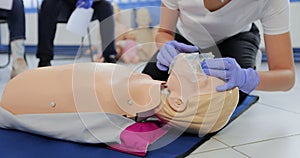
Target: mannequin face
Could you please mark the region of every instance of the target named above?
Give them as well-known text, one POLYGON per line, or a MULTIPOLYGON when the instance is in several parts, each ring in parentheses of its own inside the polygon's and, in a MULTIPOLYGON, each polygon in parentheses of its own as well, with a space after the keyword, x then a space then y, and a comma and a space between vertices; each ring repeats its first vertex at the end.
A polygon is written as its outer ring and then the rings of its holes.
POLYGON ((152 20, 151 19, 149 11, 145 8, 140 8, 137 12, 136 23, 137 21, 138 27, 149 27, 152 20))
POLYGON ((187 54, 181 53, 174 60, 174 65, 169 68, 171 68, 170 75, 167 81, 167 90, 162 91, 161 101, 161 106, 155 109, 155 115, 161 120, 181 130, 187 131, 202 136, 208 133, 217 131, 223 127, 229 119, 235 108, 238 102, 239 93, 238 92, 238 88, 222 92, 216 92, 216 86, 221 85, 225 82, 215 77, 205 76, 207 75, 203 74, 200 65, 201 60, 198 55, 194 58, 190 58, 191 53, 187 54))
POLYGON ((167 82, 167 86, 170 92, 168 99, 170 106, 176 111, 182 111, 185 109, 189 99, 194 96, 200 96, 198 95, 208 94, 216 92, 215 88, 219 85, 224 84, 224 82, 217 78, 206 76, 202 71, 200 64, 200 60, 198 55, 193 57, 192 54, 187 54, 181 53, 176 57, 167 82))

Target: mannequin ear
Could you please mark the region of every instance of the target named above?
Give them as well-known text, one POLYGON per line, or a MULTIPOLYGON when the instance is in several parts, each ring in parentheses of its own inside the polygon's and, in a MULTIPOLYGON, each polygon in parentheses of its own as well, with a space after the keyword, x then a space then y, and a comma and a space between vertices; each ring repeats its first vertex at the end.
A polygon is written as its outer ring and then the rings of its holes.
POLYGON ((173 110, 177 112, 181 112, 185 110, 187 105, 187 99, 180 97, 180 95, 179 95, 175 92, 171 92, 169 96, 168 95, 168 100, 169 104, 173 110))

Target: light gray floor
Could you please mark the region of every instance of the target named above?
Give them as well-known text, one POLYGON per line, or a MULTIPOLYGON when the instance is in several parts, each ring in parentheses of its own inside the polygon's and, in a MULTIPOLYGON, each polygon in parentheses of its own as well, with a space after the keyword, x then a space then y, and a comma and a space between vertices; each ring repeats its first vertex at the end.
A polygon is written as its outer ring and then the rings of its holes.
MULTIPOLYGON (((300 86, 299 82, 300 76, 300 63, 296 63, 296 68, 297 78, 295 87, 291 90, 287 92, 264 92, 256 91, 252 94, 260 95, 260 100, 252 107, 219 133, 200 147, 190 155, 187 157, 192 158, 196 158, 200 157, 207 158, 268 158, 300 158, 300 152, 299 148, 300 144, 300 104, 299 100, 300 94, 300 86)), ((2 96, 2 92, 5 85, 9 80, 11 67, 8 67, 4 69, 0 69, 0 96, 2 96)), ((37 64, 37 61, 34 56, 28 56, 29 68, 35 68, 37 64)), ((75 62, 71 60, 65 61, 54 60, 52 65, 60 65, 75 62)), ((267 70, 267 64, 263 62, 260 68, 262 70, 267 70)), ((4 56, 0 55, 0 65, 5 61, 4 56)), ((89 61, 89 59, 82 59, 82 61, 89 61)), ((141 64, 137 67, 141 69, 141 64)))
MULTIPOLYGON (((254 91, 253 94, 258 95, 260 98, 258 102, 223 130, 191 154, 189 158, 234 158, 300 158, 300 152, 299 148, 300 144, 300 104, 299 100, 300 94, 300 86, 299 82, 300 78, 300 63, 296 63, 296 84, 293 89, 287 92, 270 92, 254 91)), ((266 63, 262 63, 259 70, 268 70, 266 63)))

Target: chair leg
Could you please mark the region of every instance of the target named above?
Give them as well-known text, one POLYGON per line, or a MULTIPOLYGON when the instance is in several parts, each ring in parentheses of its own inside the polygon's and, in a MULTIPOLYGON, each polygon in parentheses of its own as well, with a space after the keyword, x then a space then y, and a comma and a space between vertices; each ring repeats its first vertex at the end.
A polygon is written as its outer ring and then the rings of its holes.
POLYGON ((84 47, 84 37, 81 37, 81 41, 79 50, 79 54, 77 55, 76 56, 77 59, 83 56, 84 52, 83 45, 84 47))
MULTIPOLYGON (((89 56, 90 54, 91 61, 93 61, 93 51, 90 32, 89 26, 87 29, 88 43, 88 51, 90 52, 89 56)), ((81 42, 79 50, 79 56, 78 54, 76 58, 79 58, 83 56, 84 54, 84 48, 83 50, 84 46, 84 37, 81 37, 81 42)))
POLYGON ((88 40, 88 48, 90 52, 90 56, 92 62, 93 60, 93 51, 91 38, 90 29, 88 26, 87 30, 88 40))
POLYGON ((0 68, 4 68, 8 66, 10 63, 11 58, 11 54, 10 51, 7 55, 7 62, 3 65, 0 66, 0 68))
POLYGON ((10 45, 8 46, 7 55, 7 62, 3 65, 0 66, 0 68, 4 68, 8 66, 10 64, 11 60, 11 50, 10 52, 11 48, 10 50, 10 45))

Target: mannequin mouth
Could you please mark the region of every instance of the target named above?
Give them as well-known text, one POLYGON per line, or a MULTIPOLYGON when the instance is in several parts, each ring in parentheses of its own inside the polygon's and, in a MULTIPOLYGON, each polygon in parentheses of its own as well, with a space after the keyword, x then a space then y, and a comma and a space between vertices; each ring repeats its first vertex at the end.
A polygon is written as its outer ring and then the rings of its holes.
POLYGON ((168 83, 164 81, 164 82, 161 83, 161 90, 166 89, 168 88, 167 84, 168 83))

